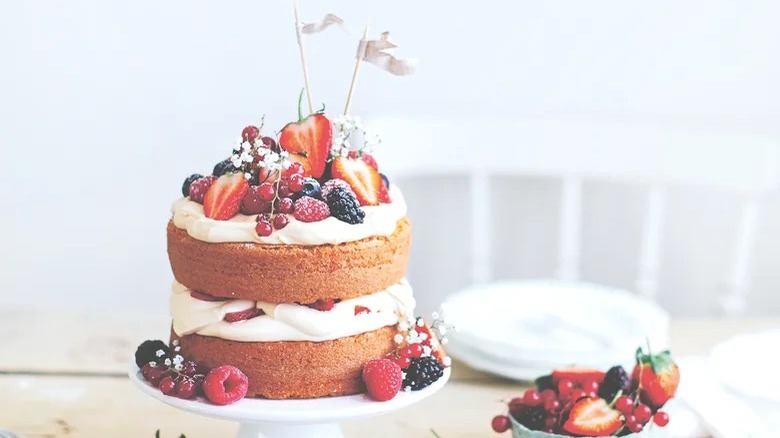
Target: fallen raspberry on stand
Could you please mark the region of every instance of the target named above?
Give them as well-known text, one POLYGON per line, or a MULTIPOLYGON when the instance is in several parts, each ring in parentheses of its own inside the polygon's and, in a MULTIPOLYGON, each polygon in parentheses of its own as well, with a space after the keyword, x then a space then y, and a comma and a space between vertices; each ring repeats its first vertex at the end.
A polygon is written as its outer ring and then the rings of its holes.
POLYGON ((203 391, 207 399, 211 402, 218 405, 225 405, 233 403, 245 397, 248 389, 248 379, 244 373, 234 366, 224 365, 213 369, 208 373, 203 383, 203 391))
POLYGON ((369 396, 376 401, 386 401, 392 399, 400 391, 403 379, 401 368, 393 361, 386 359, 375 359, 367 362, 363 369, 362 374, 369 396))

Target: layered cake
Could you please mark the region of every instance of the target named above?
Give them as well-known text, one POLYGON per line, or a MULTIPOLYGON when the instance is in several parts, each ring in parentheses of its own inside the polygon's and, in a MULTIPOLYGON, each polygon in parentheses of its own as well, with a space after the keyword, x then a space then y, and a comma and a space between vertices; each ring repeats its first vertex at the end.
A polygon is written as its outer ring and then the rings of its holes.
POLYGON ((227 158, 217 163, 210 175, 193 174, 184 180, 181 199, 175 200, 167 230, 168 252, 174 279, 170 301, 172 323, 169 348, 152 348, 148 353, 158 361, 137 360, 148 380, 163 386, 146 375, 164 369, 174 381, 191 378, 196 367, 202 374, 227 365, 241 371, 247 396, 276 399, 308 398, 354 394, 366 391, 366 363, 376 359, 388 360, 404 370, 402 385, 408 390, 419 389, 439 377, 447 363, 433 330, 414 314, 415 298, 405 275, 410 246, 411 226, 402 192, 382 173, 370 150, 378 141, 365 132, 358 119, 342 116, 333 122, 320 112, 286 125, 277 138, 262 135, 263 126, 247 126, 227 158), (364 139, 359 148, 352 144, 357 137, 364 139), (191 373, 181 372, 189 366, 191 373))

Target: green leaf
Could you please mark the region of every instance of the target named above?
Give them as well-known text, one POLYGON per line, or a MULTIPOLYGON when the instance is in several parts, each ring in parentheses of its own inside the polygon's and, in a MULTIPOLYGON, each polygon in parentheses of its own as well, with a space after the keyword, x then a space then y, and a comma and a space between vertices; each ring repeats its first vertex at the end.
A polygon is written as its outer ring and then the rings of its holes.
POLYGON ((158 429, 155 434, 155 438, 160 438, 160 430, 158 429))
POLYGON ((299 95, 298 104, 298 123, 300 123, 303 121, 302 110, 302 100, 305 88, 302 88, 299 95))

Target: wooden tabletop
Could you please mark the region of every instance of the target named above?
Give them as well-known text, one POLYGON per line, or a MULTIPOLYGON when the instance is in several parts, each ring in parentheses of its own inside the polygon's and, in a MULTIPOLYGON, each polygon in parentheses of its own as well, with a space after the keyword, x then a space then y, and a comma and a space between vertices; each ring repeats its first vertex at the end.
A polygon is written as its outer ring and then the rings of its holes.
MULTIPOLYGON (((102 313, 83 314, 0 311, 0 426, 31 438, 78 437, 129 437, 136 438, 153 437, 157 428, 163 432, 160 436, 177 438, 183 433, 189 438, 233 437, 237 429, 237 424, 184 413, 145 396, 133 387, 126 376, 129 361, 137 345, 143 340, 161 338, 168 332, 169 318, 165 315, 102 313)), ((455 361, 452 380, 437 394, 416 405, 389 415, 343 423, 346 437, 408 437, 433 438, 432 428, 443 438, 465 438, 491 436, 489 420, 503 409, 500 401, 524 391, 524 385, 475 371, 455 361)), ((678 356, 707 353, 714 344, 736 334, 780 326, 780 319, 685 319, 672 321, 671 332, 672 351, 678 356)))

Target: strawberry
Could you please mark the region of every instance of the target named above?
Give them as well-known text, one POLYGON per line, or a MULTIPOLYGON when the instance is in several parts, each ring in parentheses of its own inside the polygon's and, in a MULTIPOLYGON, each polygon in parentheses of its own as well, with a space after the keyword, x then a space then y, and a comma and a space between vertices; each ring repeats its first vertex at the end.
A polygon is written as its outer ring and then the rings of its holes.
POLYGON ((249 184, 242 173, 232 173, 220 176, 209 188, 204 197, 203 204, 205 216, 217 220, 228 220, 233 217, 238 213, 240 206, 249 188, 249 184))
POLYGON ((374 157, 368 153, 364 153, 361 155, 361 159, 367 164, 371 167, 378 171, 378 165, 374 157))
POLYGON ((553 382, 556 386, 560 380, 566 379, 577 385, 581 385, 587 382, 593 381, 600 384, 603 382, 605 376, 605 372, 596 369, 581 367, 572 367, 568 368, 553 370, 552 375, 553 382))
POLYGON ((379 204, 382 184, 382 180, 380 174, 372 167, 362 160, 339 157, 333 160, 331 170, 333 178, 338 178, 347 182, 353 190, 361 206, 379 204))
POLYGON ((371 398, 377 401, 386 401, 391 399, 400 391, 403 380, 401 368, 393 361, 386 359, 375 359, 367 362, 363 368, 362 375, 368 393, 371 398))
POLYGON ((310 304, 306 304, 306 306, 319 311, 331 311, 337 302, 337 301, 333 299, 320 299, 315 302, 310 304))
POLYGON ((622 427, 623 423, 620 412, 610 407, 605 400, 598 398, 585 398, 575 403, 570 411, 568 419, 563 425, 563 429, 567 432, 577 436, 584 436, 599 437, 612 435, 622 427))
POLYGON ((446 367, 448 366, 445 362, 446 354, 438 338, 432 331, 426 321, 423 326, 417 326, 416 331, 420 334, 424 333, 427 335, 426 339, 422 343, 422 344, 431 348, 431 355, 439 360, 439 362, 446 367))
POLYGON ((675 395, 679 382, 680 376, 678 367, 672 359, 668 350, 655 355, 651 354, 649 350, 646 355, 640 346, 636 353, 636 363, 632 375, 633 388, 637 388, 638 394, 643 402, 656 409, 660 408, 671 398, 675 395))
MULTIPOLYGON (((382 181, 380 190, 379 195, 379 199, 380 203, 391 203, 392 201, 389 194, 389 190, 384 178, 382 178, 382 181)), ((380 177, 381 179, 381 175, 380 173, 380 177)))
POLYGON ((359 305, 356 305, 354 308, 354 315, 358 315, 362 313, 369 313, 372 311, 367 307, 359 305))
POLYGON ((280 146, 285 150, 291 153, 303 153, 311 164, 311 177, 320 178, 324 172, 332 141, 332 123, 322 114, 314 114, 296 122, 292 122, 286 125, 282 130, 279 137, 280 146))
POLYGON ((236 322, 250 319, 264 314, 262 309, 255 308, 252 308, 241 311, 233 312, 225 314, 224 319, 227 322, 236 322))
MULTIPOLYGON (((304 172, 300 173, 305 177, 309 177, 312 176, 312 167, 309 161, 305 156, 294 153, 290 153, 289 156, 290 161, 294 163, 300 163, 304 172)), ((288 171, 295 168, 295 166, 291 166, 289 170, 283 173, 283 176, 288 177, 295 172, 288 171)))

